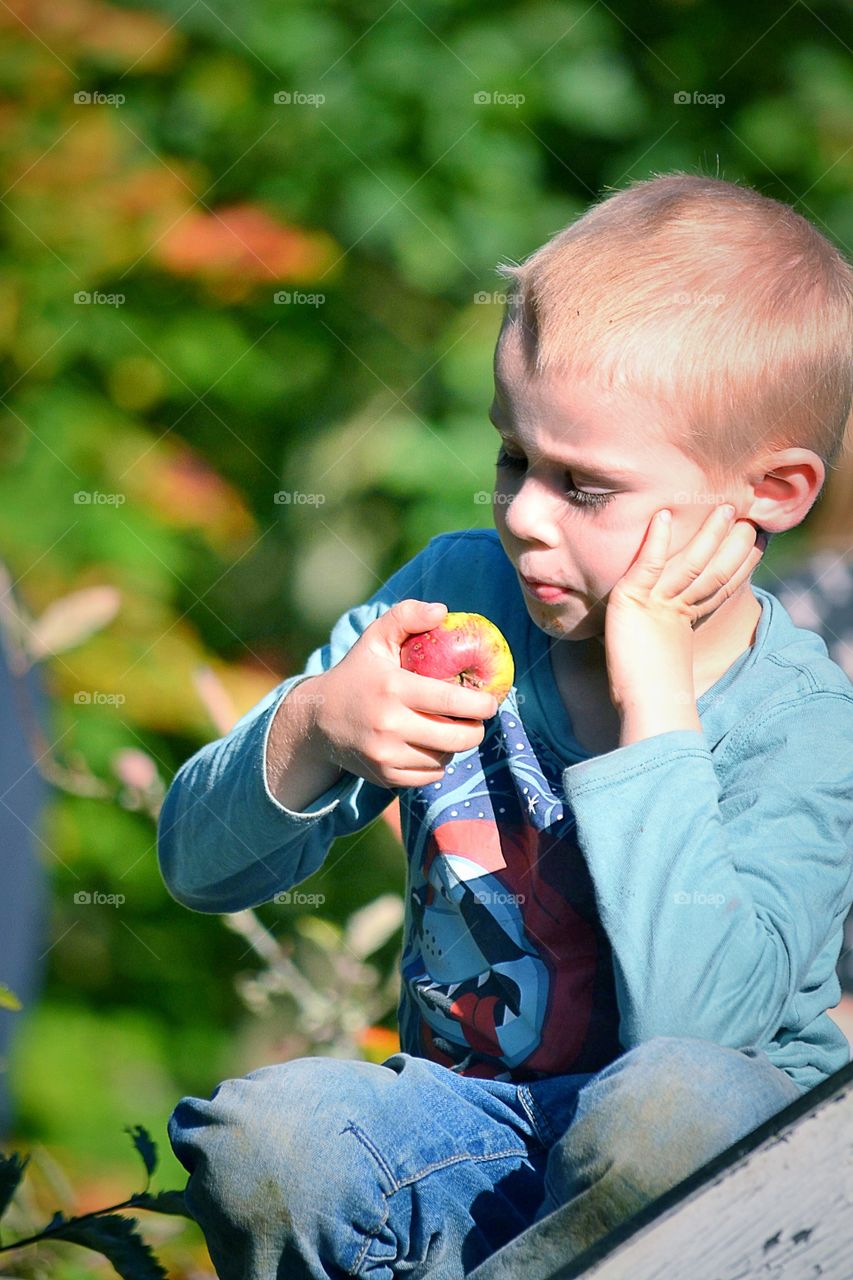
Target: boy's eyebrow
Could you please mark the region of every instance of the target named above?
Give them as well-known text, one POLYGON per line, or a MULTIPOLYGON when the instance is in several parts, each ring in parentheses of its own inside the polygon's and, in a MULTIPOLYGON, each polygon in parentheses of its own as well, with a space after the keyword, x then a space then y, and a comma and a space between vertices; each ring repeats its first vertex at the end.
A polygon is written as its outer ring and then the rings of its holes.
MULTIPOLYGON (((599 480, 635 481, 645 479, 640 474, 614 465, 604 464, 589 465, 565 459, 544 459, 571 471, 576 471, 599 480)), ((490 421, 502 438, 510 440, 515 439, 512 435, 504 430, 495 420, 491 409, 488 414, 490 421)))

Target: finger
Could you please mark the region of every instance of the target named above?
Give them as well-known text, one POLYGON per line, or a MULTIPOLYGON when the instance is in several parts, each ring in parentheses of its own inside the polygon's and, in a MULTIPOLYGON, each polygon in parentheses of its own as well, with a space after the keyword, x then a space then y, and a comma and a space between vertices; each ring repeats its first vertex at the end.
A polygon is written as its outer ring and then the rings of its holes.
POLYGON ((448 608, 441 602, 428 603, 414 598, 407 598, 393 605, 372 624, 374 631, 393 646, 400 647, 411 635, 421 633, 438 625, 446 614, 448 608))
POLYGON ((455 752, 446 752, 422 750, 414 746, 402 746, 392 762, 378 762, 371 764, 370 771, 373 777, 378 779, 383 772, 387 777, 393 774, 416 773, 427 771, 443 770, 452 759, 455 752))
POLYGON ((748 571, 754 567, 760 557, 749 559, 756 548, 756 529, 749 521, 737 521, 722 542, 706 569, 680 594, 683 602, 691 605, 702 604, 716 596, 746 566, 748 571))
POLYGON ((734 517, 734 508, 727 504, 713 510, 693 537, 669 559, 665 569, 660 576, 659 590, 669 597, 681 596, 686 598, 685 593, 704 571, 729 533, 734 517))
POLYGON ((444 717, 435 717, 428 713, 415 712, 404 720, 401 735, 412 748, 436 754, 455 753, 470 750, 482 742, 486 732, 484 722, 480 720, 455 720, 444 717))
POLYGON ((402 671, 401 675, 402 683, 400 687, 403 699, 410 709, 463 720, 484 720, 492 718, 496 713, 498 704, 494 695, 484 690, 467 687, 454 680, 443 680, 413 672, 402 671))
POLYGON ((650 522, 636 558, 625 576, 632 585, 642 590, 650 590, 657 585, 667 560, 671 536, 671 513, 667 508, 657 511, 650 522))
POLYGON ((699 610, 700 617, 712 612, 733 595, 748 579, 762 558, 763 548, 757 545, 753 545, 748 550, 745 559, 740 555, 738 564, 727 576, 725 581, 714 591, 701 600, 692 602, 694 608, 699 610))

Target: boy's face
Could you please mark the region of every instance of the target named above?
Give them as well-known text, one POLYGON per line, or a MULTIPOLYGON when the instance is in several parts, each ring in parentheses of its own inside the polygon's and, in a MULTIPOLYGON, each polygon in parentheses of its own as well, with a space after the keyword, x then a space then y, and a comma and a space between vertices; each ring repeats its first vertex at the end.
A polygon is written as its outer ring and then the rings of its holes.
POLYGON ((709 515, 711 507, 732 500, 740 510, 744 491, 715 492, 702 470, 666 439, 665 409, 643 395, 603 391, 563 373, 528 374, 516 336, 505 332, 495 359, 495 398, 490 414, 506 439, 504 444, 495 432, 495 444, 503 451, 496 470, 494 521, 504 550, 517 571, 529 613, 539 628, 557 639, 583 640, 603 635, 608 593, 633 563, 655 511, 668 506, 674 515, 669 555, 685 545, 709 515), (555 599, 540 599, 524 587, 524 575, 570 589, 555 599), (585 494, 607 499, 600 505, 586 505, 585 494))

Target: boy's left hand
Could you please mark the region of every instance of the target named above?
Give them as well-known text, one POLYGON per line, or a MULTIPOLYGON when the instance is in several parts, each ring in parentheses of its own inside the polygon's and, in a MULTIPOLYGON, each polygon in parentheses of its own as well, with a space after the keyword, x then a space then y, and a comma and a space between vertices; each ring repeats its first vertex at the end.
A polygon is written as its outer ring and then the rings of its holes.
POLYGON ((672 525, 655 512, 634 562, 610 592, 605 618, 605 649, 611 700, 617 709, 625 708, 644 698, 674 694, 678 699, 693 690, 693 626, 729 598, 746 581, 764 553, 756 526, 747 519, 727 519, 725 507, 714 508, 696 534, 674 554, 669 555, 672 525))

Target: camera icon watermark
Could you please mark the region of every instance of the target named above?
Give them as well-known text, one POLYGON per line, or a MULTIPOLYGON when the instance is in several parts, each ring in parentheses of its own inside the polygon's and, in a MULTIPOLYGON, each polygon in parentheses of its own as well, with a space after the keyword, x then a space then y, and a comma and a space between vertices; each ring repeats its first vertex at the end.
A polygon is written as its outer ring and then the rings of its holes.
POLYGON ((122 894, 107 894, 102 892, 80 890, 74 892, 73 899, 75 905, 106 905, 120 907, 126 902, 126 896, 122 894))
POLYGON ((473 296, 473 303, 479 305, 487 305, 491 304, 506 305, 516 300, 517 296, 514 292, 506 293, 498 291, 477 291, 473 296))
POLYGON ((278 905, 296 905, 314 907, 325 904, 325 895, 321 893, 309 893, 293 890, 276 893, 273 900, 278 905))
POLYGON ((665 304, 676 306, 716 307, 722 305, 726 296, 722 293, 707 293, 696 291, 680 290, 660 299, 665 304))
POLYGON ((81 90, 75 92, 73 96, 74 103, 78 105, 109 105, 117 107, 123 105, 126 101, 126 96, 122 94, 106 94, 99 91, 87 91, 81 90))
POLYGON ((326 699, 324 694, 314 692, 299 694, 299 701, 307 705, 321 705, 325 703, 326 699))
POLYGON ((483 491, 476 491, 473 495, 473 501, 475 505, 488 505, 492 504, 503 505, 509 505, 514 499, 515 495, 501 492, 483 491))
POLYGON ((726 900, 724 895, 719 893, 713 894, 708 894, 695 890, 690 893, 683 891, 676 891, 673 895, 673 901, 678 905, 699 905, 722 906, 726 900))
POLYGON ((484 905, 522 905, 526 900, 526 896, 522 894, 503 891, 492 891, 484 889, 476 889, 472 891, 477 901, 484 905))
POLYGON ((273 295, 273 300, 276 305, 298 305, 318 307, 324 304, 326 300, 326 295, 319 293, 305 293, 298 291, 278 291, 273 295))
POLYGON ((678 491, 674 496, 674 503, 689 505, 721 505, 728 501, 726 495, 718 493, 713 493, 706 491, 678 491))
POLYGON ((74 305, 105 305, 118 307, 124 304, 127 296, 119 293, 109 294, 97 291, 76 291, 73 296, 74 305))
POLYGON ((323 105, 326 101, 325 95, 321 93, 307 93, 300 91, 287 91, 281 90, 274 93, 273 100, 276 105, 305 105, 317 107, 323 105))
POLYGON ((273 496, 273 500, 276 505, 312 505, 316 506, 323 505, 326 500, 326 495, 321 493, 307 493, 299 491, 276 491, 273 496))
POLYGON ((122 506, 126 501, 126 495, 122 493, 108 493, 100 491, 77 491, 73 496, 73 500, 76 505, 122 506))
POLYGON ((511 94, 498 91, 478 91, 473 96, 474 105, 503 105, 517 108, 526 101, 526 95, 517 93, 511 94))
POLYGON ((721 94, 709 94, 698 91, 689 92, 687 91, 679 91, 673 94, 673 100, 675 105, 711 105, 718 109, 725 101, 725 95, 721 94))

